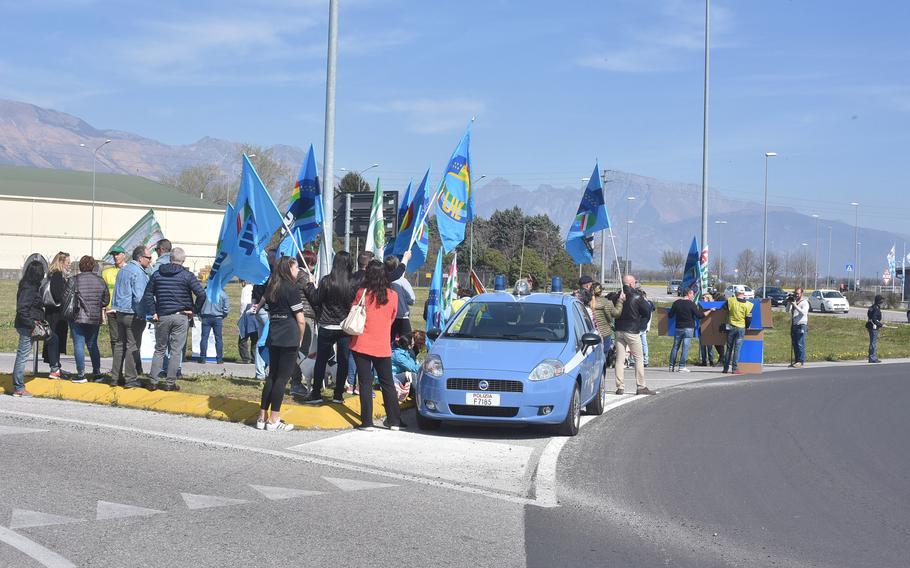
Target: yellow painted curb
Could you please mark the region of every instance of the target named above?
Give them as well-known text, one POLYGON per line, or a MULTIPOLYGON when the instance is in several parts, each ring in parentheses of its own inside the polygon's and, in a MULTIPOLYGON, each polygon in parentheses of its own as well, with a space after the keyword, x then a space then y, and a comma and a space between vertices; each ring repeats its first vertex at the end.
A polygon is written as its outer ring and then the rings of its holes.
MULTIPOLYGON (((194 416, 225 421, 251 423, 256 420, 259 410, 259 402, 217 396, 159 391, 152 392, 142 388, 127 389, 89 382, 80 384, 64 380, 36 378, 26 378, 26 389, 36 397, 60 399, 194 416)), ((285 403, 282 407, 282 419, 298 428, 309 429, 340 429, 351 428, 360 424, 359 401, 355 396, 346 399, 344 405, 329 403, 316 406, 303 406, 285 403)), ((380 419, 385 417, 382 395, 378 390, 374 402, 374 419, 380 419)), ((8 395, 12 393, 12 375, 0 373, 0 385, 8 395)), ((408 408, 414 404, 409 401, 401 404, 402 408, 408 408)))

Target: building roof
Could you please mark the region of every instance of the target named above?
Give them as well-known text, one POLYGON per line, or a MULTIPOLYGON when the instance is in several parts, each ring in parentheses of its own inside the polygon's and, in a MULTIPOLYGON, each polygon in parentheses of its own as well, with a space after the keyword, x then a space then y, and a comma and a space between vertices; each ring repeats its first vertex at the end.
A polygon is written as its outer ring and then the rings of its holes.
MULTIPOLYGON (((35 198, 92 201, 92 172, 13 166, 0 166, 0 195, 8 195, 35 198)), ((206 199, 200 199, 182 192, 177 189, 143 177, 105 173, 96 173, 95 186, 95 202, 120 203, 156 207, 178 207, 223 210, 223 206, 218 205, 206 199)))

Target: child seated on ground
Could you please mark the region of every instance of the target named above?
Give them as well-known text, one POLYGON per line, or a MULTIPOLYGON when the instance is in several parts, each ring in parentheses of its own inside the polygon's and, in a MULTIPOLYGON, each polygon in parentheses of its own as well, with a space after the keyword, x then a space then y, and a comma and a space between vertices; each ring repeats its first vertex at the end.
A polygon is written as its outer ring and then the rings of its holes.
POLYGON ((401 334, 395 344, 392 355, 392 372, 399 401, 404 401, 410 392, 411 382, 418 370, 419 366, 412 350, 413 346, 413 340, 411 334, 401 334))

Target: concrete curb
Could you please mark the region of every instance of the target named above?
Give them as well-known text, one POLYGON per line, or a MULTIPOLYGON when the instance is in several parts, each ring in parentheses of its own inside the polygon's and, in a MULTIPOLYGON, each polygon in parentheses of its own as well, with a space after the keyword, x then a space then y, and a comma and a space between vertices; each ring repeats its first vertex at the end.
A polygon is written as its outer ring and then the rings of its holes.
MULTIPOLYGON (((143 388, 127 389, 92 383, 77 384, 66 380, 55 380, 35 377, 26 379, 26 389, 36 397, 60 399, 186 415, 231 422, 254 423, 258 415, 260 402, 225 397, 162 391, 151 392, 143 388)), ((329 403, 311 406, 303 406, 289 403, 291 397, 282 407, 282 419, 298 428, 307 429, 350 429, 360 424, 358 397, 347 398, 344 405, 329 403)), ((381 391, 375 391, 374 408, 374 419, 381 419, 385 417, 381 391)), ((7 395, 13 392, 11 374, 0 374, 0 385, 7 395)), ((413 407, 413 402, 407 401, 401 404, 402 409, 413 407)))

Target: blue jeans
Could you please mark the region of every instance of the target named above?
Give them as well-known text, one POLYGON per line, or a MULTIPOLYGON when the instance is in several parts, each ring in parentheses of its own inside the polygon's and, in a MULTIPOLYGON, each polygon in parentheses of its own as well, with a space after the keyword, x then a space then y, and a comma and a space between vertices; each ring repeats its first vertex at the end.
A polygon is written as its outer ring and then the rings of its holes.
POLYGON ((745 328, 731 327, 727 334, 726 348, 724 356, 724 370, 731 370, 736 371, 738 368, 738 362, 741 348, 745 334, 745 328))
POLYGON ((646 367, 649 363, 649 350, 647 336, 647 331, 641 331, 640 335, 642 347, 643 362, 646 367))
POLYGON ((681 348, 681 355, 678 366, 680 368, 686 368, 686 363, 691 342, 694 337, 695 328, 677 328, 674 338, 674 342, 671 350, 669 363, 671 368, 677 366, 677 356, 681 348))
POLYGON ((218 316, 210 315, 202 315, 201 320, 200 360, 205 361, 207 357, 207 351, 209 335, 210 331, 214 333, 216 349, 216 357, 217 361, 223 360, 223 339, 222 335, 223 323, 223 318, 218 316))
POLYGON ((874 328, 867 328, 869 335, 870 340, 869 345, 869 352, 868 361, 872 362, 878 360, 877 351, 877 345, 879 333, 879 330, 874 328))
POLYGON ((357 386, 356 385, 356 364, 355 364, 352 351, 349 351, 348 361, 348 365, 347 384, 353 387, 357 386))
POLYGON ((95 376, 101 374, 101 356, 97 341, 100 325, 71 323, 70 330, 72 336, 74 348, 74 354, 77 373, 81 378, 85 372, 85 351, 87 346, 92 364, 92 371, 95 376))
POLYGON ((24 389, 24 371, 31 353, 31 334, 29 330, 17 327, 16 330, 19 334, 17 350, 12 376, 14 390, 20 390, 24 389))
MULTIPOLYGON (((262 380, 266 380, 266 365, 260 354, 258 344, 253 346, 254 348, 255 374, 256 379, 262 380)), ((258 332, 257 338, 262 339, 262 334, 265 324, 268 320, 268 310, 260 309, 255 315, 258 332)))
POLYGON ((794 355, 794 362, 805 363, 806 357, 806 350, 805 346, 806 342, 806 337, 808 330, 808 326, 804 324, 799 325, 791 325, 791 339, 794 355))

